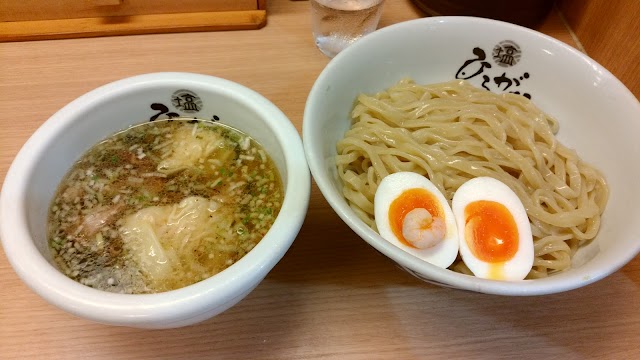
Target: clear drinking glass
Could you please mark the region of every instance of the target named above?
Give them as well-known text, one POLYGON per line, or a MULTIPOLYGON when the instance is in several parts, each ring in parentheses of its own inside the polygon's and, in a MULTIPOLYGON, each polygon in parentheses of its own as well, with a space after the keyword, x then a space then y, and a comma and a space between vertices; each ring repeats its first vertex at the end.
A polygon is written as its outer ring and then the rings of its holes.
POLYGON ((384 0, 310 0, 311 6, 312 29, 315 42, 318 48, 326 55, 332 58, 345 48, 363 36, 373 31, 377 28, 383 6, 384 0))

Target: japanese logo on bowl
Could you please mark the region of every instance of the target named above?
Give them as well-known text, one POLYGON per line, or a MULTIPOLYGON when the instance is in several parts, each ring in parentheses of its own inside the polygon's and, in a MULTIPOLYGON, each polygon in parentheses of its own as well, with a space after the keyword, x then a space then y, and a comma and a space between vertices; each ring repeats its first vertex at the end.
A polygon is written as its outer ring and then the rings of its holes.
POLYGON ((473 48, 469 58, 460 67, 457 71, 455 77, 456 79, 469 80, 475 78, 481 79, 481 85, 484 89, 498 93, 507 92, 521 95, 531 99, 531 94, 524 91, 526 80, 531 77, 530 72, 516 72, 510 69, 520 61, 522 54, 520 46, 512 40, 504 40, 495 45, 489 53, 480 47, 473 48))
POLYGON ((203 110, 204 106, 203 100, 201 98, 197 93, 187 89, 181 89, 173 92, 168 102, 162 103, 159 102, 153 103, 149 106, 151 110, 156 111, 149 119, 149 121, 154 121, 160 119, 172 119, 181 117, 194 116, 193 121, 199 120, 208 120, 214 122, 220 121, 220 117, 214 114, 210 117, 206 116, 195 116, 203 110), (171 111, 170 106, 177 111, 171 111))

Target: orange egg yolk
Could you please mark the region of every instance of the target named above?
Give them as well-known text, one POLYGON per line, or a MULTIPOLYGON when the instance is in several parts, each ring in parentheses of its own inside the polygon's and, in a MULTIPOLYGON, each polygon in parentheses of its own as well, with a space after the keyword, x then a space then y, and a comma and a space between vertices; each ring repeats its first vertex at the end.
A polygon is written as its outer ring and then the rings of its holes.
POLYGON ((389 221, 391 229, 394 234, 401 243, 407 246, 416 248, 404 238, 402 229, 404 220, 407 213, 417 208, 424 208, 434 217, 443 217, 443 210, 438 200, 430 191, 420 188, 414 188, 405 191, 398 196, 391 204, 389 208, 389 221))
POLYGON ((465 238, 470 250, 475 257, 482 261, 490 263, 498 263, 507 261, 514 257, 518 249, 519 243, 519 235, 517 225, 510 211, 502 204, 494 201, 480 200, 468 204, 465 209, 465 238))

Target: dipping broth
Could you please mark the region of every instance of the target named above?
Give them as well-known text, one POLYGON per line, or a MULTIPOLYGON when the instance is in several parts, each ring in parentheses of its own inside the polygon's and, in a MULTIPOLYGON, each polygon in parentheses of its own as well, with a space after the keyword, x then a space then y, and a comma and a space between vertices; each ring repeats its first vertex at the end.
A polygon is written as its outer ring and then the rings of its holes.
POLYGON ((136 294, 161 292, 180 288, 208 278, 238 261, 258 243, 273 224, 283 201, 283 186, 275 164, 258 142, 240 131, 218 123, 197 120, 173 119, 146 123, 132 127, 114 135, 94 146, 77 161, 63 179, 49 208, 48 229, 49 245, 57 265, 68 277, 90 287, 111 292, 136 294))

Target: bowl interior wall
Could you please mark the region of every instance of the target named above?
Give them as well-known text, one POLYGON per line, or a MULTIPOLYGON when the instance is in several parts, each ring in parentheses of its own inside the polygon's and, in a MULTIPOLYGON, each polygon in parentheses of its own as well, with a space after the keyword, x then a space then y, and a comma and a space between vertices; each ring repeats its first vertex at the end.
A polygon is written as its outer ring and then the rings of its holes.
MULTIPOLYGON (((92 100, 78 111, 74 111, 65 123, 55 118, 55 131, 57 135, 47 144, 35 144, 46 148, 35 161, 30 174, 26 199, 29 229, 37 247, 43 256, 53 265, 53 261, 47 244, 46 225, 49 206, 60 181, 73 164, 92 146, 112 134, 133 125, 146 122, 160 111, 151 108, 151 104, 163 104, 183 117, 196 117, 202 119, 211 119, 214 115, 218 117, 220 122, 238 129, 250 135, 260 142, 277 165, 286 190, 287 172, 284 155, 278 140, 269 126, 268 114, 259 111, 250 105, 251 99, 240 99, 233 97, 224 89, 217 89, 191 84, 188 89, 197 94, 202 102, 201 110, 196 113, 181 112, 171 105, 172 96, 185 88, 180 86, 166 86, 154 88, 138 88, 98 101, 92 100)), ((69 111, 66 107, 58 115, 69 111)), ((167 115, 157 118, 163 119, 167 115)))
MULTIPOLYGON (((640 175, 640 167, 630 161, 640 156, 640 146, 635 138, 640 132, 640 105, 619 81, 590 59, 579 56, 576 51, 531 31, 503 24, 453 19, 428 21, 420 20, 396 25, 376 32, 349 47, 330 62, 318 79, 310 95, 304 126, 311 127, 310 133, 323 131, 321 138, 304 138, 308 152, 310 165, 323 193, 335 210, 353 219, 352 228, 361 224, 342 196, 341 186, 335 166, 336 143, 350 126, 350 113, 358 94, 382 91, 406 76, 422 84, 454 80, 463 63, 474 58, 474 48, 482 48, 490 63, 493 48, 502 41, 509 40, 518 44, 523 54, 518 63, 512 67, 500 68, 494 61, 489 75, 496 93, 494 78, 506 73, 511 78, 529 74, 518 89, 531 95, 535 104, 560 122, 559 140, 565 145, 576 150, 583 160, 594 165, 604 173, 610 188, 610 197, 599 234, 589 245, 580 248, 574 259, 575 268, 584 267, 581 277, 597 276, 603 264, 619 262, 620 258, 629 258, 639 250, 636 220, 640 217, 640 190, 635 181, 640 175)), ((382 240, 372 232, 367 232, 365 239, 370 243, 382 240)), ((484 83, 481 75, 468 80, 478 88, 484 83)), ((567 276, 578 276, 572 270, 567 276)))

